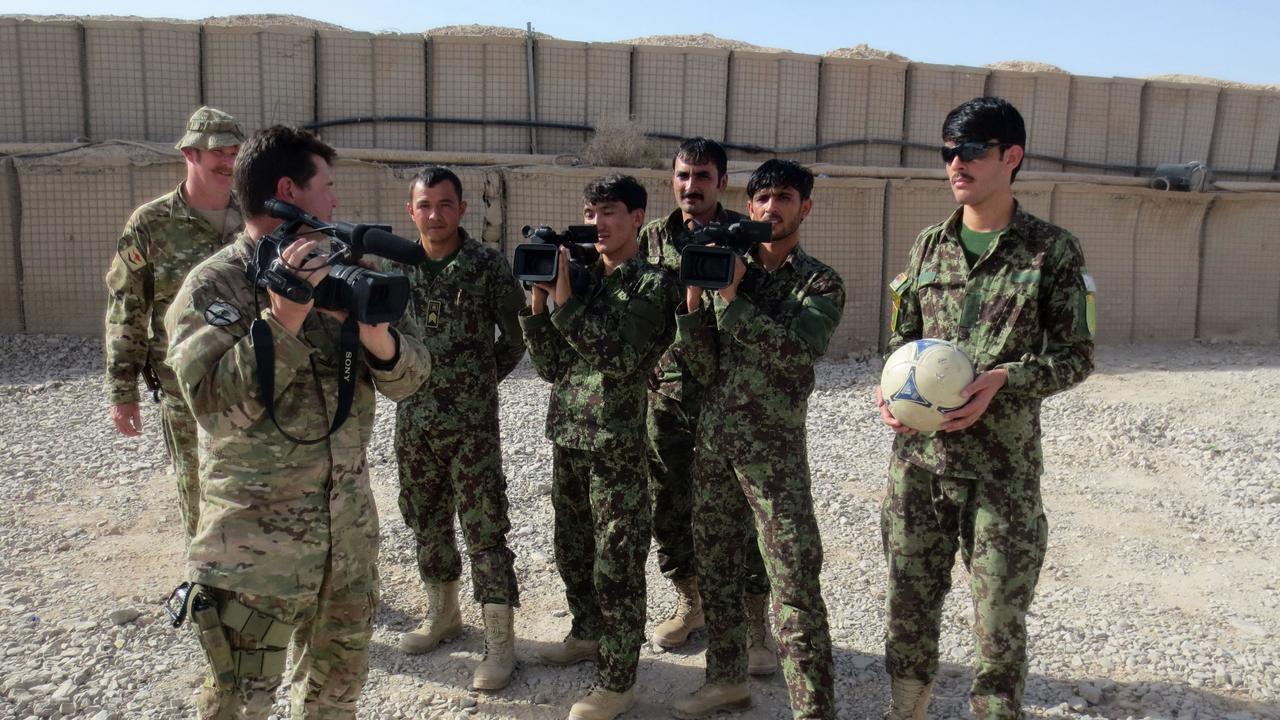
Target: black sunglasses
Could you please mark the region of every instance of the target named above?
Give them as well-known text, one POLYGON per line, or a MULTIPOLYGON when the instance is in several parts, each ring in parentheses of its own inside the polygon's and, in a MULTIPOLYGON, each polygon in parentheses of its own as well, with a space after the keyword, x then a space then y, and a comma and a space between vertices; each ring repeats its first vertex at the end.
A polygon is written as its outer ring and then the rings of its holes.
POLYGON ((952 147, 941 147, 941 155, 945 164, 950 164, 954 158, 958 156, 962 162, 968 163, 985 156, 992 148, 997 147, 1004 149, 1011 146, 1009 144, 996 141, 992 142, 982 142, 972 141, 962 143, 952 147))

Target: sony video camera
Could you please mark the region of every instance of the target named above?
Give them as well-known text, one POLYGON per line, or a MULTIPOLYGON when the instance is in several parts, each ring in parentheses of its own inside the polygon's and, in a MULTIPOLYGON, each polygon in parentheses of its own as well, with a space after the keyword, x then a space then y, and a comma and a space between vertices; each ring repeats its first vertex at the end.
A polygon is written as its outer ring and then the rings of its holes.
POLYGON ((599 253, 595 247, 598 237, 596 225, 569 225, 562 234, 547 226, 524 226, 521 232, 530 242, 519 244, 515 249, 512 268, 514 277, 528 285, 541 282, 556 282, 559 265, 559 247, 566 247, 569 252, 570 282, 574 296, 583 297, 590 282, 590 273, 586 270, 599 259, 599 253))
POLYGON ((349 312, 359 323, 374 324, 399 321, 407 306, 411 292, 408 279, 400 273, 382 273, 356 263, 365 254, 378 256, 409 265, 419 265, 426 259, 422 245, 392 234, 389 226, 323 221, 284 201, 269 198, 264 204, 269 214, 284 221, 277 229, 259 241, 254 262, 255 277, 258 284, 294 302, 305 303, 313 299, 317 308, 349 312), (320 233, 331 238, 326 255, 330 273, 315 287, 284 264, 280 253, 298 238, 311 233, 320 233))
POLYGON ((728 224, 710 223, 692 228, 686 246, 682 249, 679 277, 681 284, 713 290, 727 287, 733 283, 736 258, 747 254, 756 244, 770 242, 773 225, 769 222, 744 220, 728 224))

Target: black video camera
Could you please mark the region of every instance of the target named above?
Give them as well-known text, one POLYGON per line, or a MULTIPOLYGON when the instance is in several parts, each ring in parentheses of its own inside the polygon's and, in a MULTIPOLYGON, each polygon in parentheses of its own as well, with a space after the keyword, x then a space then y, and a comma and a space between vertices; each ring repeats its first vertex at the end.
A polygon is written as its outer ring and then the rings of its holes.
POLYGON ((569 225, 561 234, 547 226, 524 226, 521 232, 530 242, 519 244, 515 249, 512 268, 514 277, 528 285, 535 283, 556 281, 559 267, 559 247, 566 247, 569 251, 570 282, 574 296, 584 297, 590 284, 590 274, 586 268, 595 264, 599 258, 599 253, 595 246, 598 236, 596 225, 569 225))
POLYGON ((277 229, 259 241, 255 256, 254 273, 257 284, 294 302, 305 303, 313 299, 317 308, 349 312, 359 323, 374 324, 399 321, 407 307, 410 291, 408 278, 399 273, 383 273, 355 264, 364 254, 374 255, 409 265, 418 265, 426 259, 422 245, 392 234, 389 226, 323 221, 284 201, 269 199, 264 203, 269 214, 284 221, 277 229), (329 275, 314 287, 285 264, 280 254, 301 235, 319 233, 332 238, 326 260, 331 269, 329 275))
POLYGON ((728 224, 713 223, 694 227, 691 231, 686 246, 682 249, 679 279, 683 285, 715 290, 727 287, 733 283, 737 257, 744 256, 757 244, 770 242, 773 225, 769 222, 744 220, 728 224))

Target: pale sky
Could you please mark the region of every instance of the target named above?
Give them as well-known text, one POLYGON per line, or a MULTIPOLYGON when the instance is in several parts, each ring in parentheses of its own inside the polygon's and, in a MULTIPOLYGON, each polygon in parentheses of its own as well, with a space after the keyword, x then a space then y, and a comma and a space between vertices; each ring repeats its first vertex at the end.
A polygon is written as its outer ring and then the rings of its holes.
POLYGON ((1251 83, 1280 84, 1280 3, 1275 0, 1169 0, 1161 3, 1136 0, 1028 0, 1024 2, 940 2, 935 0, 775 2, 672 2, 665 0, 574 2, 567 0, 510 0, 423 2, 320 0, 308 4, 241 0, 186 4, 153 0, 0 0, 0 14, 107 14, 198 19, 212 14, 283 13, 302 15, 363 31, 417 32, 444 25, 476 23, 520 27, 531 21, 536 30, 570 41, 613 41, 649 35, 713 33, 717 36, 812 54, 863 43, 923 62, 978 66, 1001 60, 1029 60, 1053 64, 1077 75, 1142 77, 1163 74, 1193 74, 1251 83))

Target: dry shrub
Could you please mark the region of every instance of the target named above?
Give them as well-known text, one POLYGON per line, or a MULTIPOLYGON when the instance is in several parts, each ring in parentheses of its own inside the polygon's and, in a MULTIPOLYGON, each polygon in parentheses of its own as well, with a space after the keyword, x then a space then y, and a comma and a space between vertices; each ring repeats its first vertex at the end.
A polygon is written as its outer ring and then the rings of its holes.
POLYGON ((653 144, 649 141, 639 123, 630 119, 612 119, 601 121, 596 127, 595 133, 581 149, 580 156, 583 163, 594 166, 615 167, 663 168, 663 161, 653 144))

